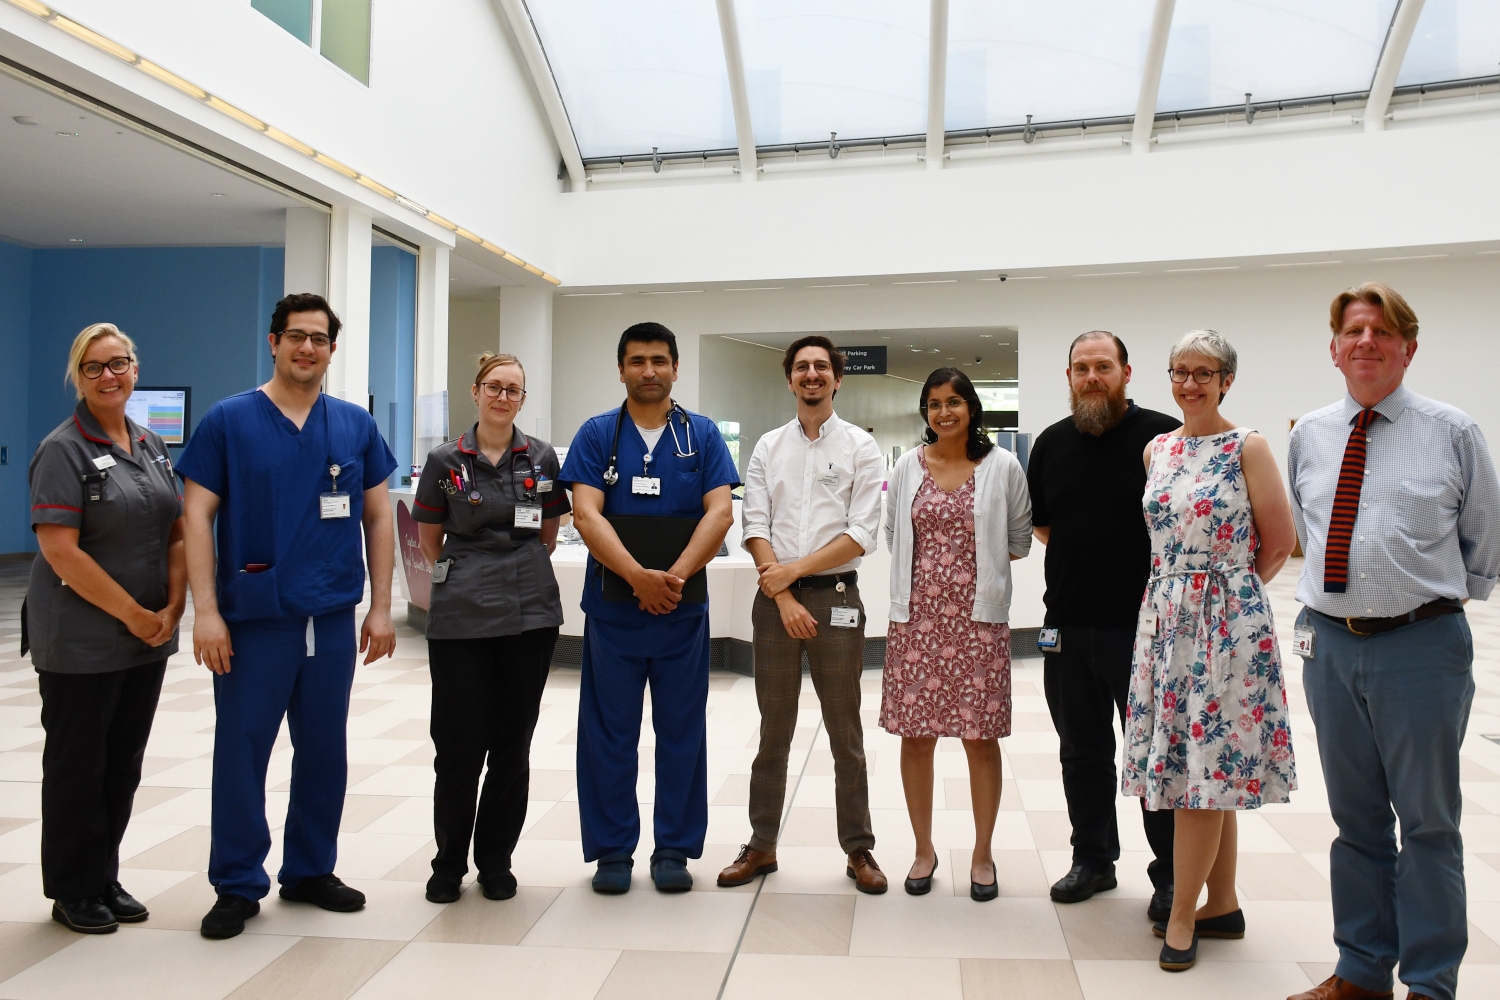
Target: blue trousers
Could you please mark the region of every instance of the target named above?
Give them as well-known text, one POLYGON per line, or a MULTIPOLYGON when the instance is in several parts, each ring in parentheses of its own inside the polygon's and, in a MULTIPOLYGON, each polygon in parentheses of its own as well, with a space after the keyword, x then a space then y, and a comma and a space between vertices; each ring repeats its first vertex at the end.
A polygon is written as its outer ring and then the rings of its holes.
POLYGON ((232 893, 255 901, 267 895, 271 884, 263 865, 272 841, 265 813, 265 785, 269 756, 285 715, 294 752, 289 808, 285 825, 283 861, 278 877, 283 886, 333 872, 347 778, 346 727, 356 650, 353 608, 315 618, 315 655, 307 656, 307 618, 269 619, 230 624, 233 653, 230 673, 214 676, 216 723, 213 767, 211 849, 208 877, 220 894, 232 893))
POLYGON ((636 795, 638 749, 645 687, 649 682, 656 742, 654 824, 655 854, 697 859, 702 854, 707 824, 706 709, 710 645, 709 620, 707 614, 688 617, 669 616, 637 626, 606 623, 591 615, 587 620, 583 645, 577 752, 577 777, 584 860, 624 860, 632 856, 640 837, 640 810, 636 795))
POLYGON ((1335 974, 1376 993, 1390 989, 1395 965, 1410 990, 1441 1000, 1454 998, 1458 969, 1467 947, 1466 895, 1460 829, 1459 753, 1475 691, 1471 634, 1464 614, 1444 615, 1366 638, 1351 634, 1341 621, 1304 609, 1296 625, 1316 631, 1312 657, 1304 661, 1304 686, 1315 725, 1332 815, 1340 832, 1329 850, 1336 943, 1341 951, 1335 974), (1398 850, 1395 825, 1398 818, 1402 832, 1398 850))

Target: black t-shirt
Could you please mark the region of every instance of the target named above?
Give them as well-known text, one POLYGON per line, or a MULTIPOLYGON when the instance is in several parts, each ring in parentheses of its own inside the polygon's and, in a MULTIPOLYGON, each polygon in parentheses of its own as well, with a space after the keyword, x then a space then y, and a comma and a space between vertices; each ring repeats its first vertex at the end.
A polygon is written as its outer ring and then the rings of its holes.
POLYGON ((1150 545, 1141 503, 1146 480, 1143 453, 1148 442, 1181 426, 1179 418, 1138 407, 1132 402, 1120 423, 1099 437, 1078 431, 1070 416, 1050 426, 1039 435, 1029 454, 1028 477, 1035 526, 1051 528, 1045 556, 1047 626, 1130 627, 1136 623, 1150 565, 1150 545))

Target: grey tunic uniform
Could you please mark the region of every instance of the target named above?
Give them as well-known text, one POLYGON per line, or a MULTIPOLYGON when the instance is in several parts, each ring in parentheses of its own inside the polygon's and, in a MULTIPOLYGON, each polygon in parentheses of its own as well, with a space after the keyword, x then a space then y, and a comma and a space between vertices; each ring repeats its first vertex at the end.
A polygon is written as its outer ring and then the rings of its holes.
POLYGON ((436 640, 489 638, 562 625, 563 619, 559 590, 548 553, 537 529, 515 529, 515 505, 529 502, 542 507, 544 519, 560 517, 571 510, 566 491, 556 482, 560 464, 551 445, 514 429, 512 449, 496 467, 477 449, 477 423, 458 439, 440 445, 428 454, 417 489, 412 517, 419 522, 442 525, 446 533, 442 559, 453 559, 445 582, 433 584, 427 638, 436 640), (466 481, 461 490, 453 479, 455 472, 466 481), (473 492, 479 495, 479 503, 470 503, 473 492))
MULTIPOLYGON (((173 522, 182 515, 181 496, 163 438, 127 419, 127 428, 133 441, 130 455, 109 439, 82 400, 71 417, 43 439, 30 464, 31 524, 62 524, 79 530, 79 547, 143 607, 155 611, 166 606, 168 594, 168 541, 173 522)), ((74 674, 103 673, 159 662, 178 651, 178 636, 154 649, 130 633, 125 624, 65 586, 44 557, 33 559, 26 602, 26 617, 33 664, 39 670, 74 674)))

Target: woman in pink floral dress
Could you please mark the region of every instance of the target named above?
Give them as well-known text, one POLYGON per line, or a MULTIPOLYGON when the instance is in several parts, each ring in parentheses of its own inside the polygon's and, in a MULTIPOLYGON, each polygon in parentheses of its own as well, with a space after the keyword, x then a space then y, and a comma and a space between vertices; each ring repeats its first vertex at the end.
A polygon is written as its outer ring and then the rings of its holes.
POLYGON ((999 738, 1010 734, 1011 702, 1008 613, 1011 590, 1009 561, 1030 552, 1031 506, 1023 470, 1012 454, 993 446, 982 430, 982 406, 969 378, 954 368, 933 371, 922 391, 921 407, 928 424, 924 446, 901 457, 891 475, 885 531, 892 553, 890 614, 880 725, 902 740, 902 778, 916 842, 916 857, 905 884, 908 894, 929 892, 937 858, 931 835, 934 750, 939 737, 960 737, 968 757, 976 836, 970 871, 971 897, 984 902, 999 895, 990 846, 1001 792, 999 738))
POLYGON ((1159 965, 1170 972, 1193 966, 1199 936, 1243 937, 1244 919, 1235 892, 1237 833, 1235 811, 1286 801, 1296 784, 1283 677, 1270 604, 1263 587, 1284 565, 1296 539, 1288 499, 1267 441, 1256 432, 1237 427, 1219 414, 1219 403, 1234 380, 1237 361, 1233 347, 1214 331, 1193 331, 1176 344, 1169 360, 1174 397, 1185 415, 1182 429, 1154 439, 1144 454, 1148 477, 1143 506, 1152 544, 1152 568, 1139 619, 1127 711, 1123 790, 1142 798, 1146 809, 1175 809, 1175 899, 1169 920, 1155 929, 1165 939, 1159 965), (1196 902, 1206 881, 1209 897, 1201 909, 1196 902))

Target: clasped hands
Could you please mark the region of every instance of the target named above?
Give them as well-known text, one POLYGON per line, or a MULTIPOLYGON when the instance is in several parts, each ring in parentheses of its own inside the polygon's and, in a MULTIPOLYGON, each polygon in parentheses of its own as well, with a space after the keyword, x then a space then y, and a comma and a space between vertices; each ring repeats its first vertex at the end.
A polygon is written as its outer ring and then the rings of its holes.
POLYGON ((784 566, 773 560, 757 565, 760 590, 768 597, 776 602, 784 626, 791 637, 798 639, 813 639, 816 635, 816 622, 804 605, 793 596, 788 588, 803 575, 796 564, 784 566))
POLYGON ((175 633, 184 610, 170 606, 159 612, 153 612, 137 605, 136 611, 126 623, 131 634, 153 648, 161 646, 170 640, 175 633))
POLYGON ((681 600, 686 579, 674 572, 678 567, 674 566, 672 570, 664 571, 638 567, 629 580, 633 593, 638 599, 640 609, 655 615, 667 614, 676 609, 681 600))

